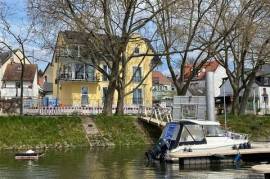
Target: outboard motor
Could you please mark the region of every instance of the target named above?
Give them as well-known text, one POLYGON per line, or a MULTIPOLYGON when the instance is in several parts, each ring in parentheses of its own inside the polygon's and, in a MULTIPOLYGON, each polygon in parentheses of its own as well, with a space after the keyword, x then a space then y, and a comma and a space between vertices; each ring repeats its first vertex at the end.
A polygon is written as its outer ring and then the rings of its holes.
POLYGON ((178 143, 178 139, 180 128, 180 124, 176 122, 171 122, 167 123, 158 141, 154 146, 152 149, 145 153, 149 161, 151 161, 157 159, 161 160, 162 162, 165 158, 165 155, 168 149, 169 150, 170 150, 176 147, 178 143))
POLYGON ((160 161, 164 161, 164 159, 166 152, 169 148, 169 141, 163 138, 160 138, 157 143, 156 143, 152 149, 145 153, 146 156, 149 161, 156 160, 154 159, 159 159, 160 161))

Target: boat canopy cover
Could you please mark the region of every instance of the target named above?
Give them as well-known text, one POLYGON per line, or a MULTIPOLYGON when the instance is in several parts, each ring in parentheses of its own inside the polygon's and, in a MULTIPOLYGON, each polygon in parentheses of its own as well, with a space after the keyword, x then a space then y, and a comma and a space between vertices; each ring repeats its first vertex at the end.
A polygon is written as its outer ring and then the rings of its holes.
POLYGON ((210 126, 208 125, 214 126, 215 125, 220 126, 220 123, 215 121, 211 121, 199 120, 191 120, 188 119, 184 120, 180 120, 176 122, 183 123, 192 123, 205 126, 210 126))

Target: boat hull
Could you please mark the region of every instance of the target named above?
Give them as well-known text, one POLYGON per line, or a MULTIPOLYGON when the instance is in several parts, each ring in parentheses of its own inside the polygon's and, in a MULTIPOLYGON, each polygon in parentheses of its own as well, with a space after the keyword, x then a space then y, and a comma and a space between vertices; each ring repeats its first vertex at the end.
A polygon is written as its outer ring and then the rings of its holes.
POLYGON ((222 149, 220 150, 224 149, 228 150, 229 149, 233 149, 234 146, 236 150, 242 144, 247 144, 249 141, 245 139, 232 139, 228 137, 206 137, 206 141, 208 141, 204 144, 196 145, 183 145, 176 147, 176 148, 169 151, 170 153, 179 152, 188 152, 186 151, 193 152, 207 150, 222 149))

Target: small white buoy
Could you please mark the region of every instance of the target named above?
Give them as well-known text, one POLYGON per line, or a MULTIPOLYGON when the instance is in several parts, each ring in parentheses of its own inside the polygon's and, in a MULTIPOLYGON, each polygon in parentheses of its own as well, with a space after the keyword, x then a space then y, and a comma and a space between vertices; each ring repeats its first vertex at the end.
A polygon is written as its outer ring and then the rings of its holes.
POLYGON ((31 150, 27 150, 26 153, 31 154, 32 153, 36 153, 34 151, 30 149, 31 150))

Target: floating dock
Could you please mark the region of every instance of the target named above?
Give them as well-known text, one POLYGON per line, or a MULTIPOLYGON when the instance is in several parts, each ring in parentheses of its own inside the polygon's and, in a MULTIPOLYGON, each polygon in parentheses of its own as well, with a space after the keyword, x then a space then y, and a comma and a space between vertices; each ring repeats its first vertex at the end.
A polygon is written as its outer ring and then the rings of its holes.
POLYGON ((231 162, 235 160, 236 156, 240 154, 240 158, 244 161, 249 162, 263 161, 270 162, 270 145, 269 143, 261 144, 255 144, 257 143, 253 144, 251 149, 241 149, 237 150, 229 149, 218 149, 204 150, 188 152, 179 152, 171 153, 167 156, 166 161, 169 162, 179 162, 180 165, 193 164, 200 164, 216 162, 231 162))
POLYGON ((253 169, 254 171, 259 173, 263 173, 265 177, 265 179, 270 179, 270 164, 264 164, 260 165, 256 165, 252 167, 252 171, 253 169))
POLYGON ((44 153, 19 153, 15 154, 15 159, 18 160, 38 160, 42 155, 43 157, 44 153))

